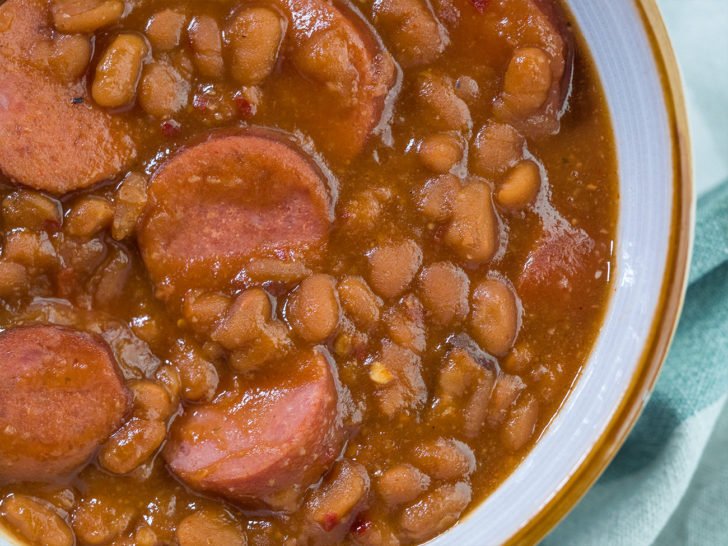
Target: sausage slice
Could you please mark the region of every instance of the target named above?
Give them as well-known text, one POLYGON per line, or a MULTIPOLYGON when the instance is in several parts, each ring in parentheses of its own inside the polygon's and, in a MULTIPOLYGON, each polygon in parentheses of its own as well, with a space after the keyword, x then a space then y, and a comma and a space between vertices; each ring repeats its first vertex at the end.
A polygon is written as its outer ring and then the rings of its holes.
POLYGON ((138 233, 142 257, 157 287, 157 296, 164 300, 179 296, 191 288, 224 289, 252 258, 277 258, 286 261, 312 262, 319 258, 327 243, 332 215, 331 201, 324 178, 314 164, 291 145, 275 138, 249 133, 217 136, 205 142, 184 150, 165 163, 154 175, 148 190, 149 199, 138 233))
POLYGON ((69 473, 87 462, 98 446, 121 425, 131 406, 131 396, 125 387, 111 351, 103 340, 87 333, 57 326, 36 325, 13 328, 0 333, 0 479, 18 481, 26 480, 43 481, 69 473))
POLYGON ((191 407, 173 424, 163 454, 171 470, 188 484, 197 489, 216 493, 240 503, 255 505, 266 501, 269 495, 294 487, 301 491, 320 477, 342 449, 344 440, 338 382, 324 350, 316 349, 308 354, 281 364, 274 374, 264 379, 256 378, 251 385, 235 377, 220 396, 210 403, 191 407))
POLYGON ((117 116, 110 115, 92 103, 84 78, 76 82, 64 83, 55 78, 31 57, 34 47, 48 39, 44 37, 50 34, 51 20, 48 2, 37 0, 9 0, 0 7, 0 171, 13 180, 36 189, 61 194, 91 185, 119 174, 136 156, 136 148, 128 124, 117 116))
POLYGON ((279 0, 281 7, 291 22, 287 52, 301 79, 293 86, 288 78, 275 78, 269 91, 273 98, 271 102, 280 113, 280 119, 291 118, 312 137, 329 158, 345 161, 358 154, 372 131, 380 122, 388 93, 395 83, 395 68, 392 59, 371 27, 354 9, 341 3, 324 0, 279 0), (301 92, 297 90, 299 83, 308 87, 305 103, 290 100, 301 92))
MULTIPOLYGON (((476 36, 479 50, 487 52, 484 62, 503 76, 499 91, 493 102, 493 111, 498 120, 512 125, 527 136, 553 133, 558 130, 560 117, 571 86, 574 54, 573 36, 568 28, 564 12, 556 0, 494 0, 486 2, 477 2, 470 0, 455 0, 455 5, 463 14, 458 30, 459 35, 476 36)), ((467 40, 467 47, 472 47, 467 40)))

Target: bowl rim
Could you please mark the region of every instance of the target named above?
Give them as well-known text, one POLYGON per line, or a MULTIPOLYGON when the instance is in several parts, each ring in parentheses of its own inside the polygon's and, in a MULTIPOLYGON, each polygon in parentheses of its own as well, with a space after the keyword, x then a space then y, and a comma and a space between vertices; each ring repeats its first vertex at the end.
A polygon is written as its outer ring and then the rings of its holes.
MULTIPOLYGON (((686 104, 678 63, 656 0, 633 0, 649 42, 655 64, 659 74, 669 123, 673 162, 673 200, 670 238, 666 269, 661 284, 661 299, 655 310, 649 334, 636 371, 617 409, 607 426, 579 465, 545 505, 506 542, 507 546, 536 544, 548 534, 576 505, 601 475, 615 456, 635 424, 653 389, 675 333, 687 288, 695 218, 692 161, 686 104)), ((24 544, 0 523, 0 544, 24 544)))
POLYGON ((656 0, 632 0, 648 38, 655 65, 659 73, 669 126, 673 160, 673 200, 670 238, 666 268, 662 281, 660 302, 655 309, 650 331, 636 371, 617 409, 607 426, 578 466, 548 502, 507 541, 507 545, 535 544, 545 537, 576 505, 601 475, 615 456, 635 424, 651 393, 676 331, 687 287, 695 218, 695 201, 693 187, 692 158, 686 105, 678 63, 656 0))

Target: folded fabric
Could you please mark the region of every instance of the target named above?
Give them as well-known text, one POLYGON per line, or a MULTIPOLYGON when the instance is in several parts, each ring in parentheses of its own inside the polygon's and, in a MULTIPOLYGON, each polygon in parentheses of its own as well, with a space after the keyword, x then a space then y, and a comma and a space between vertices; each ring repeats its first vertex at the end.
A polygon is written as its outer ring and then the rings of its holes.
MULTIPOLYGON (((728 182, 700 198, 689 288, 676 336, 653 393, 639 421, 615 459, 592 489, 573 511, 543 542, 547 545, 647 545, 656 541, 660 544, 684 544, 685 537, 670 537, 667 528, 690 528, 690 524, 676 521, 668 527, 669 520, 687 494, 691 481, 726 400, 728 389, 728 205, 728 182)), ((701 516, 714 522, 715 540, 705 540, 694 544, 728 544, 728 525, 726 514, 728 503, 728 472, 724 472, 724 487, 715 493, 723 495, 722 502, 714 505, 707 504, 701 516)), ((726 445, 719 454, 724 458, 726 445)))
POLYGON ((545 539, 544 544, 561 546, 578 545, 642 546, 651 545, 728 545, 728 329, 728 181, 721 183, 728 175, 728 54, 728 32, 728 4, 723 0, 658 0, 683 73, 693 147, 696 189, 699 194, 695 240, 688 291, 676 336, 651 398, 629 438, 601 478, 565 520, 545 539))

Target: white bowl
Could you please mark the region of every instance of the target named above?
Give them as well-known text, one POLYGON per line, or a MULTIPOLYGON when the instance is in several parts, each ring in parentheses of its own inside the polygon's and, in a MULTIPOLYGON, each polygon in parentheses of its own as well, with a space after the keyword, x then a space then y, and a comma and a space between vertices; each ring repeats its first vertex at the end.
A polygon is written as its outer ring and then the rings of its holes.
MULTIPOLYGON (((675 60, 654 0, 569 0, 569 6, 593 56, 605 90, 613 122, 619 166, 620 200, 614 292, 597 345, 568 399, 527 458, 495 492, 458 525, 432 541, 431 545, 481 546, 505 543, 534 543, 544 536, 576 503, 605 468, 631 429, 654 383, 677 322, 685 284, 692 227, 693 206, 686 118, 675 60)), ((19 544, 0 528, 0 544, 19 544)))
POLYGON ((436 545, 481 546, 504 543, 533 544, 543 537, 578 501, 606 467, 626 437, 648 397, 672 337, 682 303, 689 260, 694 202, 692 194, 689 148, 685 110, 676 63, 654 0, 569 0, 576 25, 585 38, 603 84, 612 119, 617 148, 620 186, 620 198, 614 290, 602 330, 590 357, 567 400, 526 459, 496 491, 459 524, 427 544, 436 545))

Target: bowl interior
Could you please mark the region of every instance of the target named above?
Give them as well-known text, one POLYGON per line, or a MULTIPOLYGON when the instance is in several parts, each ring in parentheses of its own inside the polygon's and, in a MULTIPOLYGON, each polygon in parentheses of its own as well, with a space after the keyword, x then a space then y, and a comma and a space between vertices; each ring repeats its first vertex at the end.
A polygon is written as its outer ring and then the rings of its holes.
MULTIPOLYGON (((480 546, 505 542, 537 514, 567 480, 597 441, 613 416, 638 368, 663 292, 663 280, 667 267, 675 190, 673 183, 673 149, 663 87, 648 36, 636 0, 612 0, 606 3, 587 0, 570 0, 569 4, 580 30, 585 37, 603 83, 613 121, 619 166, 620 196, 618 239, 615 251, 616 261, 614 294, 597 344, 571 395, 529 456, 498 490, 461 523, 430 543, 436 545, 480 546)), ((17 543, 9 537, 4 538, 0 527, 0 544, 17 543)))
POLYGON ((620 186, 619 224, 615 251, 614 291, 601 333, 591 356, 564 405, 527 458, 496 492, 451 531, 432 541, 433 545, 457 544, 462 546, 504 543, 536 515, 565 483, 599 439, 614 415, 638 370, 664 290, 663 282, 668 266, 675 198, 672 132, 661 77, 639 7, 635 0, 613 0, 606 2, 570 0, 569 5, 592 54, 607 97, 616 139, 620 186))

